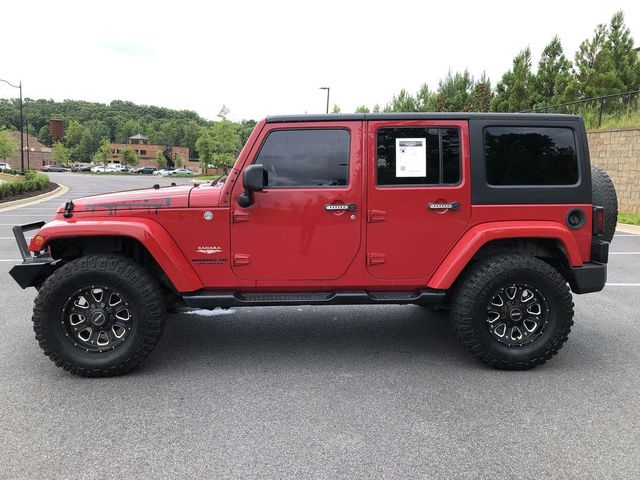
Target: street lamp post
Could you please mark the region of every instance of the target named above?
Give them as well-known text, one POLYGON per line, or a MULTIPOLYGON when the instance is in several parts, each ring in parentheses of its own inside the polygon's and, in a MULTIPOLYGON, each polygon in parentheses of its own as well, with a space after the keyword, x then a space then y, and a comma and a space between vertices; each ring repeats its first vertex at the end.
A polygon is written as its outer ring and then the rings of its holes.
POLYGON ((20 147, 21 153, 21 174, 24 174, 24 125, 23 106, 22 85, 20 81, 18 86, 12 84, 6 80, 0 79, 3 82, 14 88, 18 88, 20 92, 20 135, 21 143, 20 147))
POLYGON ((319 89, 324 90, 326 90, 327 93, 326 98, 326 112, 328 115, 329 111, 329 103, 330 87, 319 87, 319 89))

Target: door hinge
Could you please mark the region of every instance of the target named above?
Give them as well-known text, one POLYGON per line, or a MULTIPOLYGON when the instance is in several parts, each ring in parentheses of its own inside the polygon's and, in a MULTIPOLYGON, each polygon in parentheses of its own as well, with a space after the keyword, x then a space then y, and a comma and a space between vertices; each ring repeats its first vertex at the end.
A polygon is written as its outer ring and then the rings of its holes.
POLYGON ((249 212, 242 211, 238 210, 235 210, 232 215, 232 219, 233 223, 239 223, 248 222, 250 218, 250 216, 249 212))
POLYGON ((367 261, 368 265, 377 265, 386 263, 386 254, 382 253, 373 252, 367 254, 367 261))
POLYGON ((234 266, 238 266, 247 265, 251 263, 251 259, 250 255, 246 254, 233 254, 232 257, 234 266))
POLYGON ((368 222, 370 223, 386 221, 386 211, 378 210, 368 210, 367 217, 368 222))

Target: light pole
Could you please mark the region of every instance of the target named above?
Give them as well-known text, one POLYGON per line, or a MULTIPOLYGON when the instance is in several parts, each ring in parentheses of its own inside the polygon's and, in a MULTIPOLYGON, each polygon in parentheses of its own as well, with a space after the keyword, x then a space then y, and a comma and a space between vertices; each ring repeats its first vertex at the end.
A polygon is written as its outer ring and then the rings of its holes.
POLYGON ((3 82, 14 88, 18 88, 20 92, 20 132, 21 146, 20 144, 21 150, 21 174, 24 174, 24 124, 23 107, 22 86, 20 81, 18 86, 12 84, 6 80, 0 79, 3 82))
POLYGON ((319 89, 324 90, 326 90, 327 94, 326 99, 326 112, 328 115, 329 111, 329 103, 330 87, 319 87, 319 89))

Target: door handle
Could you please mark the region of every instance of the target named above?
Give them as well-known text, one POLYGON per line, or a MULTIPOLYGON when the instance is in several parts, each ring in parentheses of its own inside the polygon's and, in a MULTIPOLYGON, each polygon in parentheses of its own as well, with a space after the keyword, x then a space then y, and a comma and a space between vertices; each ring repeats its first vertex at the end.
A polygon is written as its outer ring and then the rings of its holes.
POLYGON ((428 205, 428 209, 431 210, 448 210, 446 209, 455 210, 459 210, 461 206, 459 202, 442 202, 440 203, 429 203, 428 205))
POLYGON ((347 204, 326 204, 324 207, 325 211, 330 211, 328 212, 337 211, 344 211, 355 212, 356 210, 356 204, 354 203, 351 203, 347 204))

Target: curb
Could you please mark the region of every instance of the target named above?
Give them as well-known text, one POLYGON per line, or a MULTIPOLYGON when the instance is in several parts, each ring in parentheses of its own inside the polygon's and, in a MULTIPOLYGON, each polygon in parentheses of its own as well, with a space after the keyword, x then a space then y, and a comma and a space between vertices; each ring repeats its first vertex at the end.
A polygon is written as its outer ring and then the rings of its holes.
POLYGON ((625 224, 617 223, 616 226, 616 231, 624 232, 625 233, 629 233, 640 234, 640 226, 636 225, 625 224))
POLYGON ((0 204, 0 213, 1 213, 40 203, 60 196, 68 192, 69 191, 69 187, 60 183, 58 188, 50 192, 32 197, 8 202, 0 204))

